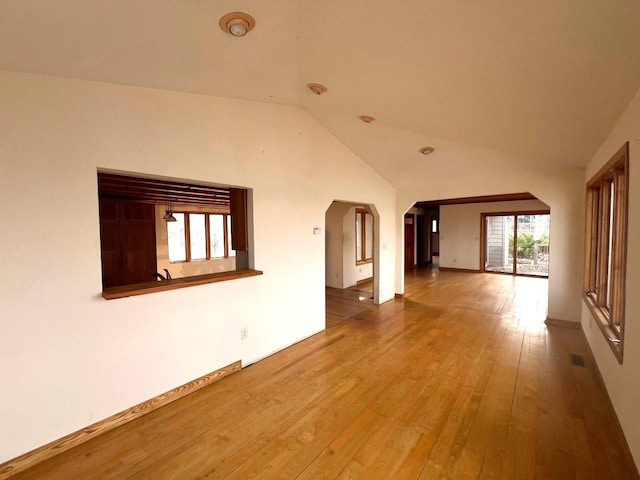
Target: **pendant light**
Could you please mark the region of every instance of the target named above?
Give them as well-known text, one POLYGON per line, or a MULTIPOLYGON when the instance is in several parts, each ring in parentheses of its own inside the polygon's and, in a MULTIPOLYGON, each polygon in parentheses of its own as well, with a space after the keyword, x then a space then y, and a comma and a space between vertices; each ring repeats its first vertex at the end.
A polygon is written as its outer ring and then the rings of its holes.
POLYGON ((177 220, 171 211, 171 206, 170 208, 171 203, 169 202, 168 206, 167 204, 165 215, 164 214, 163 219, 167 222, 177 222, 177 220))

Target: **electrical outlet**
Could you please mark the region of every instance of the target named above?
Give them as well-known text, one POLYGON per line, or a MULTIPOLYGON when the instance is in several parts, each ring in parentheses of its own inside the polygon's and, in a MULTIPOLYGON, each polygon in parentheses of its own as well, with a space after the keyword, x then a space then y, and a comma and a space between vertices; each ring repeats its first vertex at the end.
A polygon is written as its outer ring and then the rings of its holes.
POLYGON ((242 327, 241 330, 240 334, 241 340, 244 340, 248 338, 248 327, 242 327))

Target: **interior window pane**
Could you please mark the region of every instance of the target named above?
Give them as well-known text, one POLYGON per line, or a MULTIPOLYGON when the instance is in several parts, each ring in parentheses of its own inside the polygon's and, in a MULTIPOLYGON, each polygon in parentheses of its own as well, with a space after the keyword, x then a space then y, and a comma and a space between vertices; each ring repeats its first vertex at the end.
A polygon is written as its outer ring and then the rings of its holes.
POLYGON ((607 256, 607 283, 606 302, 607 308, 611 309, 612 297, 612 276, 613 254, 613 245, 615 201, 615 187, 613 181, 610 186, 610 191, 609 228, 609 232, 607 256))
POLYGON ((191 260, 199 260, 206 259, 206 239, 205 214, 189 214, 190 242, 191 256, 191 260))
POLYGON ((210 234, 211 256, 213 258, 220 258, 224 257, 224 219, 223 215, 219 215, 210 215, 210 234))
POLYGON ((367 213, 365 216, 365 258, 370 260, 373 256, 373 216, 367 213))
POLYGON ((362 244, 362 216, 360 212, 356 212, 356 261, 362 261, 362 251, 363 253, 362 244))
POLYGON ((237 256, 236 255, 236 251, 232 249, 232 238, 231 219, 231 215, 227 215, 227 220, 228 244, 228 252, 229 257, 237 256))
POLYGON ((437 233, 437 219, 432 219, 432 224, 431 229, 432 233, 437 233))
POLYGON ((167 222, 169 260, 171 262, 178 262, 186 260, 185 226, 185 221, 184 214, 178 213, 173 214, 177 221, 175 222, 167 222))

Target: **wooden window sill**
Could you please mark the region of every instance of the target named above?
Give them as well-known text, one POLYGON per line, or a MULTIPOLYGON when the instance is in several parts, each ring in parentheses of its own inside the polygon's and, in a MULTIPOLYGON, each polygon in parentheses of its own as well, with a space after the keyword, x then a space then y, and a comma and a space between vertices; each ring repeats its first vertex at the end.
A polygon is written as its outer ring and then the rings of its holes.
POLYGON ((624 345, 619 333, 610 325, 607 318, 599 307, 595 303, 593 299, 587 294, 583 294, 583 299, 589 309, 591 314, 604 336, 607 343, 611 349, 619 363, 623 364, 623 347, 624 345), (621 341, 619 343, 611 341, 611 339, 617 339, 621 341))
POLYGON ((368 259, 364 260, 361 260, 356 262, 356 266, 369 264, 372 263, 373 263, 373 259, 368 259))
POLYGON ((186 277, 162 281, 156 281, 108 288, 103 290, 102 295, 106 300, 121 298, 183 288, 194 286, 255 276, 264 274, 262 271, 245 269, 247 270, 238 270, 186 277))

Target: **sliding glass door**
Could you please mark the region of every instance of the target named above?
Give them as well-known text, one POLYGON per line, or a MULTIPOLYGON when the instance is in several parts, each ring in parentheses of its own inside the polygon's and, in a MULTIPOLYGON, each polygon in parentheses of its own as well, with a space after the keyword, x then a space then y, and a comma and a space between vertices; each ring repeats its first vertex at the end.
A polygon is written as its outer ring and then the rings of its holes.
POLYGON ((483 251, 484 271, 489 272, 539 276, 548 276, 549 256, 549 213, 527 213, 523 212, 511 214, 483 214, 483 251))

